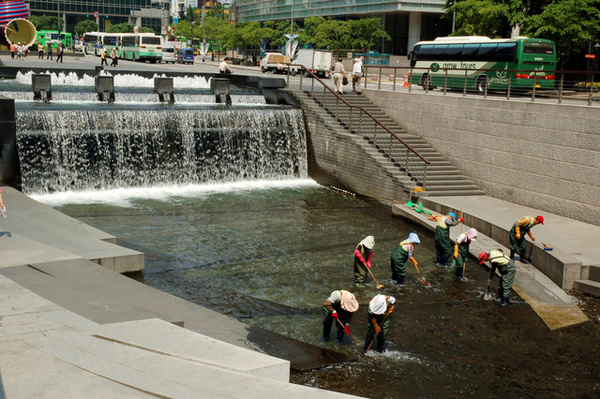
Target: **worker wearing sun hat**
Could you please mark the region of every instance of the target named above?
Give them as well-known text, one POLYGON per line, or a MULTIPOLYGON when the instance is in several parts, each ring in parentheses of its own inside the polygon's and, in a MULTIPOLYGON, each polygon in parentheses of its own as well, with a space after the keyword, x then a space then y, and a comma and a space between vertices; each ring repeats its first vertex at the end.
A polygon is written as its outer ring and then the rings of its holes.
POLYGON ((358 310, 359 305, 355 297, 351 292, 344 290, 335 290, 324 303, 323 312, 323 341, 329 341, 332 324, 336 318, 337 336, 337 342, 344 343, 344 333, 350 335, 350 323, 353 313, 358 310))
POLYGON ((446 267, 449 260, 453 253, 453 243, 451 242, 449 228, 463 222, 463 218, 462 217, 457 220, 454 213, 450 212, 446 217, 438 217, 437 219, 434 239, 437 258, 437 265, 441 267, 446 267))
POLYGON ((403 241, 393 250, 390 258, 392 275, 392 279, 399 285, 403 284, 406 272, 405 262, 410 259, 413 264, 417 264, 416 260, 413 255, 414 246, 421 243, 416 233, 412 232, 407 239, 403 241))
POLYGON ((520 253, 520 261, 523 263, 527 263, 526 254, 527 243, 525 239, 525 234, 529 235, 532 241, 535 241, 535 237, 532 236, 530 229, 539 224, 544 224, 544 216, 539 215, 534 218, 530 216, 525 216, 516 221, 513 225, 509 233, 510 251, 510 259, 514 261, 515 252, 516 253, 518 249, 520 253))
POLYGON ((455 276, 461 280, 463 276, 463 266, 466 261, 469 251, 469 246, 472 241, 476 241, 478 233, 476 229, 471 228, 465 233, 461 233, 455 242, 454 252, 454 256, 456 260, 455 276))
POLYGON ((367 268, 371 268, 371 262, 373 255, 373 251, 375 243, 375 240, 373 236, 366 236, 356 247, 354 253, 355 257, 354 264, 354 281, 357 286, 362 286, 366 280, 368 271, 367 268))
POLYGON ((369 304, 369 309, 367 315, 367 320, 368 322, 364 348, 363 353, 368 352, 374 340, 377 339, 377 344, 376 348, 379 353, 383 352, 385 344, 385 339, 390 323, 390 316, 394 309, 396 299, 392 296, 387 296, 379 294, 372 298, 369 304))
POLYGON ((497 269, 501 274, 497 297, 500 301, 500 306, 504 307, 510 303, 510 293, 516 274, 516 267, 513 260, 503 253, 502 249, 492 249, 489 253, 481 252, 478 256, 480 265, 484 265, 485 261, 489 261, 490 265, 490 273, 489 280, 491 280, 495 274, 497 269))

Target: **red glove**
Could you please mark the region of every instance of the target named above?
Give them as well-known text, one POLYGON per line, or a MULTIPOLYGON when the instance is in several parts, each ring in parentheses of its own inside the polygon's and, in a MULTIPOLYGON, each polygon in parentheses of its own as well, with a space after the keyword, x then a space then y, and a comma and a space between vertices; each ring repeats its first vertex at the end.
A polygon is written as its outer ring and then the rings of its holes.
POLYGON ((338 316, 337 311, 334 310, 332 313, 332 317, 336 318, 337 320, 338 316))
POLYGON ((459 220, 461 223, 465 220, 464 219, 463 217, 460 217, 459 220))
POLYGON ((349 326, 350 328, 349 324, 346 324, 343 331, 348 335, 350 335, 350 330, 349 326))
POLYGON ((371 268, 371 263, 369 260, 367 263, 367 267, 370 268, 371 268))

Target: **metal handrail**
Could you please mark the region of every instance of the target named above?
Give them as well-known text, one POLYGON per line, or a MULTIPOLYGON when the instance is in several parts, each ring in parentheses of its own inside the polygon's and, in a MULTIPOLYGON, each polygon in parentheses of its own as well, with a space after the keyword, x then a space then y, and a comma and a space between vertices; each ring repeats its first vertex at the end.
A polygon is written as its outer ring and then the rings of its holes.
MULTIPOLYGON (((303 77, 307 76, 311 78, 310 88, 305 91, 315 100, 315 81, 323 87, 323 94, 329 92, 333 97, 335 104, 328 104, 326 98, 322 98, 320 102, 325 109, 336 117, 338 121, 347 127, 349 131, 360 134, 372 141, 375 147, 383 152, 386 157, 408 177, 426 190, 427 178, 427 166, 431 162, 387 127, 378 119, 363 107, 350 104, 317 76, 304 66, 295 64, 300 70, 299 90, 303 90, 303 77), (342 116, 343 109, 349 110, 347 119, 342 116), (379 130, 387 137, 381 139, 377 137, 379 130), (359 113, 357 123, 353 115, 353 111, 359 113), (401 144, 399 151, 394 144, 401 144), (390 142, 384 142, 388 136, 390 142), (367 127, 372 123, 372 128, 367 127)), ((291 68, 288 68, 288 87, 290 87, 289 77, 291 68)))
MULTIPOLYGON (((599 95, 600 91, 596 82, 600 81, 600 71, 585 71, 557 70, 553 71, 555 78, 554 89, 542 91, 535 88, 535 84, 541 77, 536 76, 539 71, 530 70, 478 69, 477 72, 499 72, 511 74, 515 72, 533 73, 531 80, 532 84, 529 89, 512 86, 512 79, 508 79, 508 85, 506 89, 494 91, 499 92, 506 91, 506 99, 510 101, 512 93, 527 93, 533 102, 539 99, 542 93, 549 93, 556 96, 556 103, 562 104, 566 93, 575 93, 568 98, 573 101, 586 101, 588 106, 592 106, 595 100, 598 105, 600 101, 599 95), (581 76, 581 79, 570 81, 572 86, 569 90, 566 86, 566 76, 581 76), (575 83, 585 83, 586 87, 576 87, 575 83)), ((391 91, 398 91, 398 80, 404 81, 410 93, 415 84, 411 83, 413 75, 413 68, 406 66, 363 65, 364 74, 362 81, 363 88, 367 89, 372 78, 376 77, 376 90, 382 90, 382 76, 384 71, 388 71, 392 80, 391 85, 391 91), (402 77, 404 71, 410 76, 407 85, 406 76, 402 77)), ((449 80, 448 71, 464 71, 465 76, 468 72, 473 72, 473 69, 457 68, 437 68, 444 73, 444 83, 440 86, 445 96, 449 87, 449 80)), ((468 89, 472 91, 473 87, 467 87, 467 80, 464 75, 453 79, 460 79, 462 84, 450 87, 462 91, 462 95, 466 97, 468 89)), ((418 67, 419 75, 424 71, 432 70, 433 68, 418 67)), ((484 97, 488 97, 488 83, 483 92, 484 97)), ((431 91, 429 86, 423 86, 425 94, 431 91)))

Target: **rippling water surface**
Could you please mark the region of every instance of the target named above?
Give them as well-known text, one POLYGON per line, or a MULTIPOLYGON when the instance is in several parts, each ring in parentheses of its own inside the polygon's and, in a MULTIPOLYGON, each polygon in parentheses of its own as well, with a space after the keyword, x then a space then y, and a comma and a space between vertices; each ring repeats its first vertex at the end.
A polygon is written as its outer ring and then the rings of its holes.
MULTIPOLYGON (((551 333, 528 305, 513 294, 514 304, 502 309, 494 301, 482 301, 487 272, 472 260, 467 265, 468 282, 460 283, 454 280, 452 271, 434 267, 433 234, 390 215, 390 210, 380 205, 321 187, 306 179, 232 185, 155 187, 134 192, 112 191, 64 194, 37 197, 60 211, 117 236, 120 244, 146 253, 146 268, 141 279, 144 283, 252 324, 307 342, 352 354, 355 361, 292 375, 292 382, 374 398, 596 398, 600 396, 600 345, 598 300, 580 296, 582 307, 593 319, 587 324, 551 333), (352 267, 354 246, 367 234, 376 238, 373 272, 378 281, 386 286, 382 291, 399 299, 389 333, 387 353, 360 355, 365 332, 365 308, 370 298, 378 292, 372 280, 364 289, 354 289, 352 267), (334 289, 355 291, 361 307, 353 319, 351 332, 361 345, 348 344, 320 343, 322 303, 334 289), (393 248, 412 231, 417 231, 422 243, 415 252, 422 274, 432 283, 430 290, 422 287, 411 264, 407 264, 408 275, 405 287, 393 288, 389 268, 389 256, 393 248)), ((451 237, 460 234, 460 227, 453 227, 451 237)))

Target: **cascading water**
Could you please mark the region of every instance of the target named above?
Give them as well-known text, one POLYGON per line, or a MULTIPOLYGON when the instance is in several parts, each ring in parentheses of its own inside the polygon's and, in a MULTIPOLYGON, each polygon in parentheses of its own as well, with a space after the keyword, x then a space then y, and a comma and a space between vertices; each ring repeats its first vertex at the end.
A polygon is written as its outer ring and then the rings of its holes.
POLYGON ((266 179, 305 178, 307 174, 305 135, 301 111, 287 107, 211 107, 199 109, 157 107, 153 109, 143 108, 118 109, 97 107, 76 109, 28 109, 17 112, 17 134, 23 189, 28 194, 75 190, 137 187, 170 184, 191 184, 266 179))

